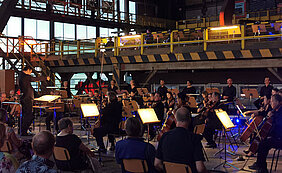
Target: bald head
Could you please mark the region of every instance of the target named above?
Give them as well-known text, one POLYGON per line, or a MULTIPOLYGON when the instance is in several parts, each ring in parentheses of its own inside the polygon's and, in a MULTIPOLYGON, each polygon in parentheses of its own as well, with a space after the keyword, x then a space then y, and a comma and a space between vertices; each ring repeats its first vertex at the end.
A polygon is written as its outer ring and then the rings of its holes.
POLYGON ((52 155, 55 142, 55 139, 53 135, 48 131, 42 131, 33 137, 32 142, 32 147, 36 155, 42 156, 43 157, 47 157, 47 158, 51 156, 52 155))
POLYGON ((176 115, 177 126, 180 127, 188 128, 189 123, 190 125, 191 119, 191 115, 190 111, 186 108, 184 107, 180 107, 176 112, 175 117, 176 115))

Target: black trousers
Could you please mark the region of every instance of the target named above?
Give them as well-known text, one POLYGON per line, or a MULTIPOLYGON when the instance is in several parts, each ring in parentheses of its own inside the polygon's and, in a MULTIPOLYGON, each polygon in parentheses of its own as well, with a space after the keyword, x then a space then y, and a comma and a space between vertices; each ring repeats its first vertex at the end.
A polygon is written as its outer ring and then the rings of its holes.
POLYGON ((22 134, 26 134, 28 129, 29 129, 30 125, 31 125, 34 118, 33 113, 33 99, 29 97, 26 97, 21 99, 22 111, 22 117, 21 132, 22 134))
POLYGON ((109 143, 110 141, 111 145, 114 145, 114 140, 115 140, 114 136, 109 134, 111 132, 105 128, 101 127, 97 128, 94 128, 93 133, 93 135, 96 139, 97 145, 98 145, 100 149, 105 149, 105 146, 103 141, 103 137, 107 135, 108 133, 109 143))
POLYGON ((203 136, 210 145, 215 144, 214 138, 213 137, 215 133, 215 128, 213 127, 206 126, 204 131, 203 136))
POLYGON ((267 167, 266 159, 270 149, 275 148, 281 148, 282 146, 282 139, 277 139, 273 137, 269 137, 259 143, 257 159, 257 164, 260 168, 264 170, 268 168, 267 167))
MULTIPOLYGON (((54 112, 48 112, 45 120, 46 126, 46 130, 52 131, 51 130, 51 121, 54 121, 54 112)), ((58 132, 58 121, 63 117, 62 113, 56 113, 56 119, 54 123, 55 123, 56 129, 58 132)))

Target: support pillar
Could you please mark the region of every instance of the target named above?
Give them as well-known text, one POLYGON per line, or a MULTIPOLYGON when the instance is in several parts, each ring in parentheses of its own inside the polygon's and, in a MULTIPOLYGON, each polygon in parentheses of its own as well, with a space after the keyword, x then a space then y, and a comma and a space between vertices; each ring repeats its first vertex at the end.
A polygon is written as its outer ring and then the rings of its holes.
POLYGON ((121 79, 120 70, 120 64, 113 64, 113 81, 114 79, 117 83, 118 88, 119 88, 121 80, 119 79, 121 79))

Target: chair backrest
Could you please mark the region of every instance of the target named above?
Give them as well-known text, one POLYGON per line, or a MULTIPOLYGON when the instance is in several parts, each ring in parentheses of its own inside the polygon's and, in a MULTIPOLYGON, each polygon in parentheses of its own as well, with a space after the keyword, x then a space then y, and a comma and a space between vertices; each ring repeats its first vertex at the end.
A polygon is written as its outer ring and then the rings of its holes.
POLYGON ((194 129, 194 134, 202 135, 204 131, 205 127, 205 124, 198 124, 200 125, 196 125, 194 129))
POLYGON ((11 143, 7 140, 5 140, 3 145, 0 149, 1 152, 4 152, 11 153, 12 149, 12 147, 11 143))
POLYGON ((70 160, 70 156, 69 152, 66 148, 60 147, 56 147, 55 145, 54 150, 54 156, 56 160, 64 161, 68 161, 70 160))
POLYGON ((125 170, 126 171, 136 173, 144 173, 148 172, 148 166, 146 161, 145 160, 137 159, 123 159, 123 166, 125 170))
POLYGON ((176 163, 168 162, 164 162, 164 165, 166 173, 192 173, 191 168, 190 169, 189 165, 176 163))

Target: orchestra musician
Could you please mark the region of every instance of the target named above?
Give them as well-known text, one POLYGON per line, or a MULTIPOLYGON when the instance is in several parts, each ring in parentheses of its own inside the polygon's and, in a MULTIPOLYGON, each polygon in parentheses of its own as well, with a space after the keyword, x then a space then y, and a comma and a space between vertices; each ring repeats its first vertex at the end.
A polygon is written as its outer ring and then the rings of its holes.
POLYGON ((133 95, 138 95, 138 93, 135 81, 133 80, 131 80, 130 83, 130 85, 128 89, 128 93, 134 92, 133 93, 135 94, 133 95))
POLYGON ((62 90, 66 90, 67 92, 67 96, 68 98, 72 98, 72 94, 70 90, 70 87, 68 81, 64 81, 63 84, 62 90))
POLYGON ((10 93, 9 97, 10 101, 14 100, 14 98, 16 95, 14 90, 10 90, 9 95, 10 93))
POLYGON ((222 92, 223 99, 227 99, 227 102, 231 102, 235 99, 236 95, 236 89, 232 84, 233 82, 231 78, 228 78, 227 81, 228 86, 227 84, 227 86, 223 88, 223 94, 222 92))
POLYGON ((115 80, 111 80, 110 83, 110 85, 108 87, 108 92, 115 92, 113 93, 117 94, 118 87, 116 85, 116 81, 115 80))
POLYGON ((121 122, 122 116, 122 104, 119 102, 117 100, 116 94, 112 92, 109 92, 108 97, 108 103, 104 109, 102 109, 102 111, 100 119, 100 127, 96 128, 93 129, 93 136, 96 138, 97 144, 99 147, 98 151, 101 152, 105 153, 107 151, 103 142, 103 136, 104 136, 108 135, 109 141, 111 144, 110 150, 114 151, 115 147, 114 140, 114 136, 112 135, 111 134, 120 132, 119 131, 119 123, 121 122))
POLYGON ((94 95, 92 91, 89 91, 88 94, 87 102, 90 103, 94 103, 95 99, 94 101, 94 95))
POLYGON ((190 80, 188 80, 187 83, 187 87, 185 87, 182 91, 182 93, 187 94, 196 94, 196 88, 192 86, 193 82, 190 80))
POLYGON ((21 132, 22 136, 26 136, 28 135, 27 131, 32 122, 33 118, 33 107, 34 91, 31 85, 31 82, 40 81, 50 80, 50 77, 43 77, 45 76, 37 77, 33 77, 31 76, 32 70, 31 68, 26 66, 19 74, 19 85, 20 89, 23 94, 20 100, 22 107, 22 123, 21 132))
POLYGON ((272 91, 272 95, 279 94, 279 89, 277 88, 273 88, 272 91))
POLYGON ((263 97, 266 96, 269 100, 272 94, 272 91, 273 87, 274 86, 270 85, 270 79, 269 77, 265 77, 264 82, 265 86, 263 86, 260 90, 260 99, 256 100, 254 103, 254 104, 258 109, 263 105, 261 105, 263 101, 263 97))
POLYGON ((160 86, 157 90, 157 93, 159 93, 163 102, 164 99, 165 101, 167 97, 166 93, 167 95, 168 90, 166 86, 165 85, 165 81, 164 80, 160 80, 160 86))
MULTIPOLYGON (((255 119, 254 118, 259 116, 263 117, 262 119, 267 116, 270 111, 272 111, 272 108, 270 104, 270 99, 267 99, 266 95, 265 97, 264 95, 264 99, 263 106, 258 110, 248 111, 243 114, 248 115, 252 114, 251 115, 251 119, 255 119)), ((251 153, 249 149, 245 150, 242 151, 246 154, 248 154, 245 156, 249 157, 254 155, 254 153, 251 153)), ((253 132, 251 136, 250 137, 250 143, 252 143, 254 139, 255 135, 256 137, 256 132, 253 132)))
POLYGON ((11 108, 7 105, 3 105, 2 103, 5 102, 9 101, 9 99, 8 99, 6 94, 4 91, 2 94, 1 92, 1 108, 3 108, 7 111, 9 112, 10 111, 9 108, 11 108))
POLYGON ((155 93, 154 98, 154 103, 152 104, 152 108, 153 108, 158 118, 161 122, 160 125, 163 121, 164 117, 164 105, 161 101, 161 97, 159 93, 155 93))
POLYGON ((267 138, 266 138, 259 143, 257 159, 255 163, 248 168, 252 169, 257 170, 257 172, 264 173, 268 173, 266 159, 270 149, 273 148, 281 148, 282 144, 282 135, 281 131, 282 127, 282 98, 280 95, 276 94, 272 96, 271 97, 271 106, 274 110, 268 113, 268 117, 272 119, 272 126, 267 138))
POLYGON ((172 93, 171 92, 167 92, 166 94, 167 100, 166 98, 165 104, 166 112, 167 112, 174 109, 175 105, 175 100, 172 93))
POLYGON ((220 102, 220 94, 216 92, 215 92, 213 93, 212 94, 212 104, 207 108, 206 113, 206 126, 203 135, 207 142, 207 144, 206 148, 216 148, 217 146, 215 142, 213 137, 215 133, 215 129, 221 129, 222 127, 222 125, 216 114, 214 110, 217 109, 221 109, 225 110, 225 105, 221 103, 220 102))

